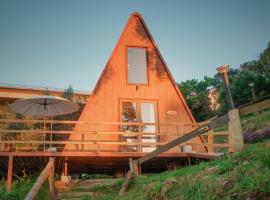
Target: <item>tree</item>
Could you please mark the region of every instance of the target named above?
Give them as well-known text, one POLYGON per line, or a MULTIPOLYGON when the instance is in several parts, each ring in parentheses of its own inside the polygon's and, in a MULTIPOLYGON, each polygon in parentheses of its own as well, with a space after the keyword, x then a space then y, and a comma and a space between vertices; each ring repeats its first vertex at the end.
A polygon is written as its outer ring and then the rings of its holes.
POLYGON ((62 95, 63 97, 64 98, 72 101, 73 99, 74 90, 73 89, 71 85, 69 85, 64 91, 62 95))
POLYGON ((197 122, 198 121, 203 121, 213 116, 214 114, 210 107, 209 88, 213 85, 215 80, 212 78, 208 77, 204 77, 204 80, 200 81, 194 79, 185 81, 178 84, 180 89, 182 92, 185 98, 187 103, 193 114, 197 122))

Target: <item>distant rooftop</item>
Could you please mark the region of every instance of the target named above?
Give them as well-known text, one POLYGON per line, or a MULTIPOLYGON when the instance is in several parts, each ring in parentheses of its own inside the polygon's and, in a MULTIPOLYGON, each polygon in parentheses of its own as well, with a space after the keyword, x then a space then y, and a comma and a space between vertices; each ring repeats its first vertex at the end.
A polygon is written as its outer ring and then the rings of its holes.
MULTIPOLYGON (((0 83, 0 88, 8 88, 21 89, 25 89, 39 91, 46 91, 46 90, 54 92, 62 92, 66 89, 64 88, 58 88, 48 87, 36 86, 26 85, 14 84, 0 83)), ((92 92, 79 90, 74 90, 74 92, 75 94, 90 95, 91 93, 92 92)))

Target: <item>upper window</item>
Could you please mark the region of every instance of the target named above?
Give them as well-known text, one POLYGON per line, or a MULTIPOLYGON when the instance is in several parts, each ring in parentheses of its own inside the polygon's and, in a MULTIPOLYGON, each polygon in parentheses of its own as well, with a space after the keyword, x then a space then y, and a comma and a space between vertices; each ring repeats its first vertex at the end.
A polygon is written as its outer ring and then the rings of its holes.
POLYGON ((128 50, 128 83, 137 84, 135 83, 147 84, 148 81, 147 76, 147 61, 146 48, 141 48, 129 47, 128 50))

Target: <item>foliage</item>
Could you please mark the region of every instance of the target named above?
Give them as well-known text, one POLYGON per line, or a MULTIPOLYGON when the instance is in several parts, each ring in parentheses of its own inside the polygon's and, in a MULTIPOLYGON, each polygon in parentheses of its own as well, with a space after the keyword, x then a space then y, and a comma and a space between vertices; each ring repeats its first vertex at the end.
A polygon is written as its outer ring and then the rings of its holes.
MULTIPOLYGON (((7 125, 6 129, 9 130, 25 130, 29 128, 25 123, 21 123, 15 122, 16 123, 11 123, 7 124, 7 125)), ((17 138, 20 137, 21 134, 15 133, 7 133, 9 134, 5 134, 5 138, 8 140, 12 140, 17 138)), ((16 119, 23 119, 23 116, 20 114, 16 114, 16 119)))
POLYGON ((246 71, 253 71, 257 73, 265 75, 269 80, 270 74, 270 43, 269 41, 267 48, 262 52, 257 60, 254 60, 244 63, 240 66, 241 70, 246 71))
MULTIPOLYGON (((1 182, 0 185, 0 200, 22 200, 24 199, 26 195, 30 190, 37 178, 37 176, 25 176, 13 183, 11 192, 8 192, 6 191, 5 182, 1 182)), ((37 195, 35 199, 38 200, 45 200, 50 199, 49 190, 49 185, 47 180, 42 186, 37 195)))
POLYGON ((186 100, 188 105, 197 121, 202 121, 213 116, 214 116, 214 112, 211 110, 210 105, 209 93, 208 91, 212 84, 213 85, 215 80, 211 78, 205 76, 203 81, 199 81, 194 79, 186 81, 187 82, 182 82, 178 85, 183 94, 186 100))
POLYGON ((64 98, 72 101, 73 99, 74 91, 72 85, 69 85, 64 91, 62 95, 63 97, 64 98))
MULTIPOLYGON (((270 94, 270 41, 267 47, 260 55, 258 59, 243 63, 238 69, 231 68, 228 74, 229 78, 230 86, 232 95, 236 106, 244 104, 253 101, 252 90, 248 83, 253 83, 255 87, 253 87, 256 100, 261 98, 270 94)), ((204 79, 200 81, 194 79, 185 81, 180 83, 179 86, 186 100, 188 105, 197 121, 203 121, 209 118, 214 115, 218 115, 227 112, 228 108, 228 104, 224 86, 223 83, 221 74, 216 73, 213 78, 211 77, 204 77, 204 79), (219 96, 218 98, 218 102, 220 106, 218 110, 213 111, 209 108, 210 102, 208 96, 208 89, 212 87, 218 89, 219 96)))

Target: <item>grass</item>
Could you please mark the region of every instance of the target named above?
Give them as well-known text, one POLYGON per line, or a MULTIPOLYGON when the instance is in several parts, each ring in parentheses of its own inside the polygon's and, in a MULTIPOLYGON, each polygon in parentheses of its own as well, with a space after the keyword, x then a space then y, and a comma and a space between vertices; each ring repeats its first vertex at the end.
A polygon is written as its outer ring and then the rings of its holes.
MULTIPOLYGON (((242 127, 244 133, 249 133, 253 132, 257 130, 263 129, 270 126, 270 109, 269 109, 262 110, 264 111, 254 113, 241 117, 241 121, 242 127)), ((215 131, 227 131, 228 129, 228 124, 226 123, 215 129, 215 131)))
POLYGON ((267 140, 262 143, 250 144, 246 145, 245 150, 232 156, 226 156, 210 162, 203 162, 197 165, 180 169, 175 171, 170 171, 159 174, 158 175, 134 177, 130 188, 125 195, 126 196, 119 198, 118 193, 121 186, 121 181, 112 186, 97 186, 91 190, 99 195, 91 198, 100 200, 107 199, 122 199, 126 200, 133 199, 172 199, 176 200, 181 199, 198 199, 196 200, 205 199, 265 199, 270 198, 270 140, 267 140))
MULTIPOLYGON (((4 181, 1 181, 0 184, 0 200, 23 200, 28 192, 29 192, 31 188, 36 180, 37 177, 35 176, 29 176, 22 178, 15 182, 13 182, 12 186, 12 190, 11 192, 7 192, 6 189, 6 185, 4 181)), ((49 186, 48 181, 46 181, 41 188, 38 193, 35 199, 38 200, 49 200, 49 186)))

